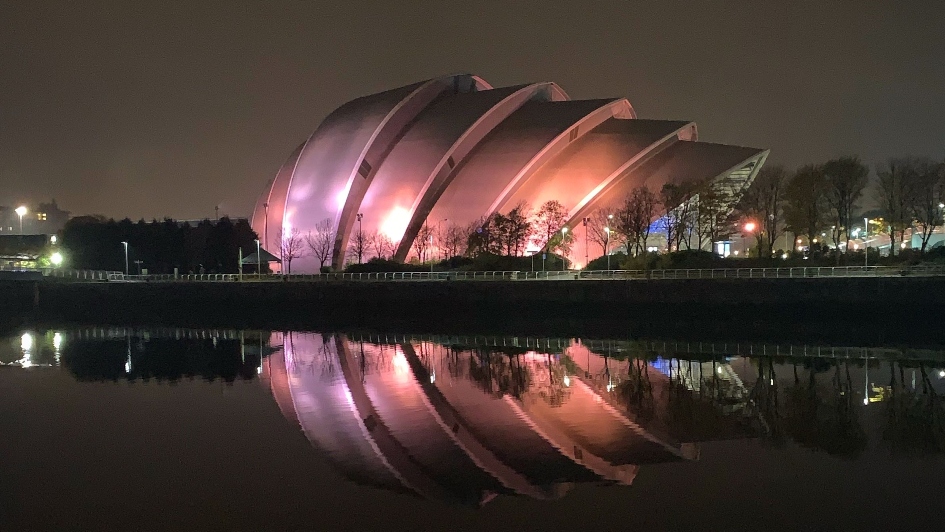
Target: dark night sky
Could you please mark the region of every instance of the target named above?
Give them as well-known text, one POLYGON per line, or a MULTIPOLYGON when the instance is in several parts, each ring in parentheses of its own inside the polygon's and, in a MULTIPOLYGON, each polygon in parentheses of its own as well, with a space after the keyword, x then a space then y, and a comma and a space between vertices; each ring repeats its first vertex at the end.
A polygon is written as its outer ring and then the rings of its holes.
POLYGON ((292 149, 336 106, 354 97, 447 73, 473 72, 495 85, 556 81, 574 98, 626 96, 641 117, 696 120, 703 140, 772 148, 772 160, 793 166, 847 153, 858 154, 871 165, 892 155, 945 155, 945 2, 757 2, 503 1, 355 1, 181 2, 0 0, 0 205, 54 198, 74 213, 100 213, 115 217, 209 217, 218 203, 222 213, 245 216, 265 184, 292 149))

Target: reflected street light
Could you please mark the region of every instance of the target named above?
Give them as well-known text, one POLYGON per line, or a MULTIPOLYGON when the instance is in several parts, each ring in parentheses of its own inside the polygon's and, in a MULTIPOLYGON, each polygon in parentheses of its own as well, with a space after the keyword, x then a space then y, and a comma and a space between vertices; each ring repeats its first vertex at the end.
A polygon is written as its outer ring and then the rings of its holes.
POLYGON ((19 224, 20 234, 23 235, 23 217, 28 211, 27 207, 21 205, 15 209, 15 213, 19 216, 19 224))
POLYGON ((121 244, 122 244, 124 248, 125 262, 125 276, 129 275, 129 271, 128 250, 128 242, 126 241, 122 241, 121 244))

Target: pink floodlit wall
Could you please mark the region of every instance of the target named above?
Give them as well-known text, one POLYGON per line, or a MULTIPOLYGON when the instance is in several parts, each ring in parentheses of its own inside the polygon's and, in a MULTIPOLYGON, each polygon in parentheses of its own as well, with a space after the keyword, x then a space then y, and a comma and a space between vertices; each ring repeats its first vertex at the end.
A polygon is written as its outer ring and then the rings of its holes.
POLYGON ((378 168, 411 121, 437 98, 447 92, 462 93, 491 89, 490 85, 480 78, 468 74, 434 79, 423 84, 396 106, 378 127, 366 146, 349 178, 348 194, 337 224, 336 239, 330 262, 337 268, 341 268, 344 263, 348 243, 364 197, 373 180, 378 168))
POLYGON ((508 188, 510 181, 509 176, 520 176, 524 169, 537 166, 535 161, 541 158, 550 143, 563 136, 567 138, 567 132, 576 125, 585 123, 595 115, 602 115, 608 118, 613 116, 614 100, 578 100, 574 101, 528 101, 495 128, 476 147, 457 170, 456 175, 442 193, 429 215, 430 220, 447 220, 451 224, 466 226, 486 216, 494 202, 508 188))
MULTIPOLYGON (((307 142, 301 153, 291 178, 282 219, 278 223, 287 234, 296 228, 303 233, 313 230, 319 222, 328 218, 335 227, 347 198, 350 176, 353 168, 357 168, 362 151, 378 126, 396 105, 421 85, 417 84, 354 100, 346 104, 327 117, 307 142)), ((293 267, 300 271, 315 271, 318 264, 314 258, 304 256, 293 261, 293 267)), ((274 223, 270 217, 270 227, 274 223)))
POLYGON ((520 91, 523 87, 515 87, 460 94, 442 98, 431 105, 418 116, 380 165, 361 203, 359 211, 363 214, 361 230, 367 234, 380 233, 397 243, 402 239, 412 218, 414 204, 441 161, 445 158, 453 145, 481 116, 508 97, 520 91))
POLYGON ((410 211, 411 219, 401 240, 400 247, 395 255, 395 259, 402 261, 407 257, 412 243, 424 223, 438 223, 429 219, 429 213, 439 199, 442 193, 456 174, 456 167, 463 165, 469 153, 496 127, 529 100, 552 101, 556 98, 568 97, 554 83, 543 83, 525 87, 507 96, 479 117, 453 144, 447 152, 443 154, 415 199, 410 211))
POLYGON ((262 241, 262 246, 271 253, 278 256, 280 230, 290 182, 304 144, 296 148, 277 173, 273 180, 269 189, 257 202, 253 217, 252 227, 262 241))

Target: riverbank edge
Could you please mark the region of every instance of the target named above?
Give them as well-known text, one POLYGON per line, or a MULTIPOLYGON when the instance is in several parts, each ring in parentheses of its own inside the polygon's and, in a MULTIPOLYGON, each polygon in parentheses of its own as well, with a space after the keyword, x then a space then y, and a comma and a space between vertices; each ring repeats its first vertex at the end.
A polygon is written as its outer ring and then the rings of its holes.
POLYGON ((699 338, 762 338, 768 341, 828 341, 834 337, 862 339, 856 345, 883 345, 919 342, 924 345, 945 345, 945 277, 866 277, 835 279, 732 279, 716 280, 446 281, 182 282, 114 282, 92 283, 58 282, 0 283, 0 295, 12 303, 4 311, 30 322, 101 324, 149 324, 208 327, 235 327, 306 330, 348 328, 371 330, 420 330, 430 332, 469 333, 488 331, 496 333, 604 336, 690 337, 697 332, 699 338))

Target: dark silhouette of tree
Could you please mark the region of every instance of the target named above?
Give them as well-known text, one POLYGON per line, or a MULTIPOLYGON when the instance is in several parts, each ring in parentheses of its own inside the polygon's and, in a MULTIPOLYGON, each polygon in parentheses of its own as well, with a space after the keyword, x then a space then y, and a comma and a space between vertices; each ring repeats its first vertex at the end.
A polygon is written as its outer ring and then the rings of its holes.
POLYGON ((773 253, 776 239, 783 233, 783 208, 786 185, 790 176, 783 166, 779 165, 763 166, 758 174, 739 202, 738 209, 740 214, 756 223, 758 239, 757 244, 759 257, 766 256, 770 257, 773 253))
POLYGON ((305 249, 305 241, 298 228, 292 228, 289 232, 279 231, 277 237, 279 244, 282 264, 286 267, 285 274, 291 274, 291 264, 294 259, 302 257, 305 249))
POLYGON ((665 213, 662 219, 662 225, 667 235, 667 246, 669 251, 679 251, 689 228, 689 223, 692 217, 693 205, 688 187, 667 182, 660 190, 659 199, 665 213))
POLYGON ((390 237, 380 231, 372 233, 369 237, 369 242, 372 250, 377 258, 383 259, 387 259, 392 256, 396 249, 396 247, 390 237))
POLYGON ((823 170, 827 185, 826 199, 831 211, 834 241, 838 246, 841 241, 849 241, 850 231, 857 200, 861 197, 867 184, 868 169, 856 156, 845 156, 824 163, 823 170))
POLYGON ((226 217, 214 222, 204 220, 195 226, 170 220, 132 223, 129 219, 117 221, 98 216, 80 216, 70 220, 63 229, 61 244, 73 268, 123 271, 125 266, 124 246, 121 242, 128 242, 129 264, 140 259, 142 267, 154 274, 172 273, 176 267, 181 273, 205 271, 220 273, 234 273, 238 271, 240 249, 255 249, 256 235, 246 220, 232 220, 226 217))
POLYGON ((415 251, 419 262, 425 262, 427 258, 427 252, 433 245, 433 241, 434 230, 428 223, 424 222, 414 240, 413 245, 415 251))
POLYGON ((370 239, 368 235, 362 231, 360 222, 358 225, 358 229, 351 238, 349 246, 347 250, 349 256, 357 259, 358 264, 361 264, 370 244, 370 239))
POLYGON ((567 209, 557 200, 549 200, 542 204, 535 216, 534 228, 536 244, 540 248, 545 249, 552 239, 561 229, 566 224, 568 217, 567 209))
POLYGON ((602 250, 602 255, 607 254, 609 243, 608 229, 612 221, 607 217, 611 216, 613 211, 617 209, 599 209, 593 212, 588 218, 588 223, 586 227, 588 231, 588 239, 600 246, 602 250))
POLYGON ((822 166, 816 165, 807 165, 798 169, 787 185, 784 192, 784 217, 787 230, 796 235, 803 235, 807 237, 809 245, 813 247, 815 241, 826 224, 826 197, 827 184, 822 166))
POLYGON ((308 232, 305 236, 305 243, 311 253, 320 263, 320 268, 324 268, 330 257, 335 238, 335 233, 332 222, 329 217, 316 224, 314 231, 308 232))
POLYGON ((657 213, 657 208, 659 201, 656 195, 645 186, 641 186, 633 189, 618 208, 614 217, 614 223, 615 229, 625 243, 628 253, 637 255, 645 251, 650 231, 651 224, 657 213))
POLYGON ((446 258, 450 258, 459 256, 465 253, 465 249, 468 238, 468 234, 466 228, 454 223, 441 227, 438 231, 437 238, 446 258))
POLYGON ((925 252, 932 234, 936 227, 943 225, 943 217, 945 210, 941 206, 945 200, 945 163, 935 163, 927 159, 923 159, 918 162, 915 175, 916 181, 912 191, 911 211, 914 217, 921 240, 921 252, 925 252))
POLYGON ((877 167, 877 194, 888 230, 890 239, 890 254, 895 255, 897 251, 896 240, 897 234, 903 241, 905 230, 911 225, 912 217, 912 204, 918 179, 918 161, 908 158, 891 158, 883 165, 877 167))

